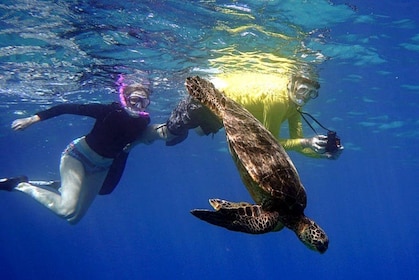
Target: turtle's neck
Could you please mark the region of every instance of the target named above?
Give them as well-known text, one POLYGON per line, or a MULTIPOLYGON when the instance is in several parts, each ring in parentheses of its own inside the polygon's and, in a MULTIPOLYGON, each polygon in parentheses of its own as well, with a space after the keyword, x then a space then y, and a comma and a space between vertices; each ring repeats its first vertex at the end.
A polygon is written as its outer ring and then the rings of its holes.
POLYGON ((308 218, 303 215, 281 215, 280 220, 286 227, 296 232, 296 233, 304 227, 305 227, 305 223, 301 221, 308 218))

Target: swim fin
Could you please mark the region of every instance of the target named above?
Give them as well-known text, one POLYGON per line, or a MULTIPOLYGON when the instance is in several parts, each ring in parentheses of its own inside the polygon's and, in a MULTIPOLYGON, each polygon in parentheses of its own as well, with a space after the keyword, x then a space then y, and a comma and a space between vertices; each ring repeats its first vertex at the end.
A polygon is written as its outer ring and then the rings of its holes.
POLYGON ((19 177, 4 178, 0 179, 0 190, 11 191, 20 183, 23 182, 28 182, 28 178, 25 176, 17 176, 19 177))

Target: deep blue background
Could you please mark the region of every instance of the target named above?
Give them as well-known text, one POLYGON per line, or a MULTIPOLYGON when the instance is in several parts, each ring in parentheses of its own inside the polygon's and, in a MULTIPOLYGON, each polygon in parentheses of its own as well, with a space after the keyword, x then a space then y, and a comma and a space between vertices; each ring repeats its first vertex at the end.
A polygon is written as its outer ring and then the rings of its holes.
MULTIPOLYGON (((209 207, 207 199, 217 197, 237 201, 251 201, 228 154, 223 132, 212 137, 199 137, 194 134, 178 146, 168 148, 161 142, 138 147, 131 153, 123 180, 112 195, 97 198, 85 218, 76 226, 71 226, 20 193, 0 193, 0 278, 6 279, 287 279, 414 279, 418 273, 419 233, 417 204, 419 200, 417 185, 419 123, 418 119, 419 89, 417 65, 419 61, 418 5, 413 1, 351 1, 356 19, 334 23, 330 28, 328 42, 318 48, 330 58, 320 66, 321 88, 320 97, 306 106, 306 110, 315 114, 326 124, 337 130, 346 149, 338 161, 317 160, 290 153, 307 190, 308 202, 306 214, 316 220, 328 233, 330 240, 329 250, 323 255, 307 250, 290 230, 256 236, 232 232, 201 222, 189 214, 190 209, 209 207)), ((91 120, 68 116, 38 124, 21 133, 11 131, 9 122, 23 114, 32 114, 47 102, 27 99, 21 94, 23 81, 3 83, 1 102, 2 109, 0 134, 1 176, 26 174, 35 179, 57 179, 59 156, 69 141, 87 132, 92 124, 91 120)), ((156 89, 155 98, 150 109, 154 121, 163 121, 180 96, 168 95, 170 83, 156 89)), ((19 41, 10 40, 2 42, 1 65, 3 70, 17 66, 18 59, 7 55, 6 46, 19 45, 19 41)), ((164 26, 177 15, 166 7, 178 7, 179 3, 168 1, 160 12, 159 23, 164 26)), ((145 62, 137 66, 166 66, 151 53, 144 53, 145 62)), ((164 48, 156 35, 148 33, 148 45, 156 42, 156 48, 164 48)), ((188 9, 199 11, 205 2, 192 1, 188 9)), ((137 16, 146 15, 151 2, 145 4, 137 16)), ((1 37, 7 36, 9 26, 3 21, 1 37)), ((108 8, 109 14, 100 15, 105 20, 119 10, 108 8)), ((197 22, 214 21, 213 17, 196 17, 197 22)), ((104 101, 115 100, 114 96, 104 91, 104 101)), ((94 68, 92 76, 100 76, 104 68, 94 68)), ((84 1, 82 6, 86 14, 92 2, 84 1)), ((190 66, 179 57, 178 68, 190 66)), ((180 40, 168 33, 160 33, 167 39, 180 40)), ((285 1, 301 8, 303 1, 285 1)), ((9 9, 3 7, 3 19, 9 18, 9 9)), ((71 94, 67 100, 78 101, 78 94, 71 94)), ((36 56, 28 56, 21 61, 36 61, 36 56)), ((180 73, 176 78, 181 82, 184 77, 180 73)), ((81 98, 89 101, 92 96, 86 95, 81 98)), ((50 1, 39 1, 47 7, 50 1)), ((97 46, 92 43, 92 51, 97 51, 97 46)))

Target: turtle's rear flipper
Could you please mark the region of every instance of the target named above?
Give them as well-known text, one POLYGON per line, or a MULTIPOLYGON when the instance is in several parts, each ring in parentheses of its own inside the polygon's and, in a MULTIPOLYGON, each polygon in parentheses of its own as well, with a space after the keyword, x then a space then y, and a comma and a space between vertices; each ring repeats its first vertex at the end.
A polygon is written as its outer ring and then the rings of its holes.
POLYGON ((200 219, 212 224, 226 228, 230 230, 254 234, 260 234, 272 231, 278 225, 278 213, 264 211, 260 205, 256 205, 243 202, 237 203, 227 201, 218 199, 209 199, 210 203, 216 211, 205 210, 201 209, 195 209, 191 211, 192 214, 200 219))

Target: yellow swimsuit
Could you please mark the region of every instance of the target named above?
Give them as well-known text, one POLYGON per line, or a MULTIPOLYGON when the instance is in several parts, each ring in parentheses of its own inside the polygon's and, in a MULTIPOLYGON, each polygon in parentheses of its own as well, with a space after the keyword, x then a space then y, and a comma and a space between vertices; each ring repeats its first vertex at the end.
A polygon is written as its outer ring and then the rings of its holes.
POLYGON ((284 148, 288 150, 294 150, 312 157, 319 157, 311 148, 302 148, 300 139, 303 137, 301 117, 296 109, 296 105, 289 99, 287 86, 289 82, 289 77, 284 74, 237 73, 232 74, 220 74, 212 80, 216 88, 224 92, 226 96, 236 101, 252 113, 279 141, 284 148), (281 124, 288 119, 289 131, 289 139, 280 138, 280 132, 281 124))

